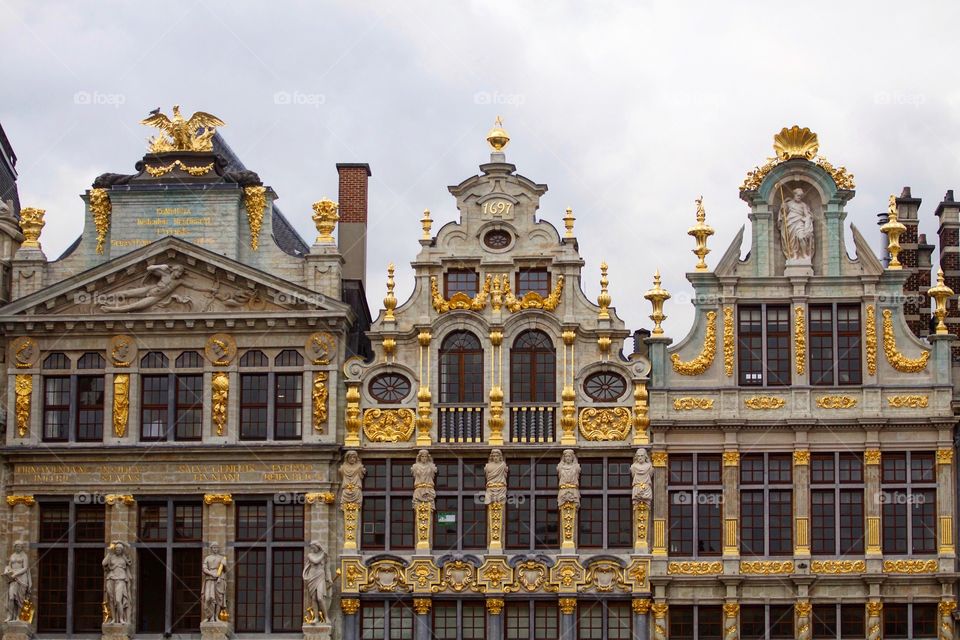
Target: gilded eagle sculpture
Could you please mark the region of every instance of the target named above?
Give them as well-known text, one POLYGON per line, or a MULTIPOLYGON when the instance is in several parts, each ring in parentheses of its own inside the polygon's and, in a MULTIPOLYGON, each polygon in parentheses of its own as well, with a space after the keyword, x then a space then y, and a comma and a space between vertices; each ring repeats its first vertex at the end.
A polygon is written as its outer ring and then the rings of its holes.
POLYGON ((211 114, 200 111, 194 113, 188 120, 181 115, 179 105, 173 105, 173 120, 156 110, 143 120, 141 124, 158 128, 160 132, 157 136, 149 140, 149 150, 154 153, 160 153, 174 151, 212 151, 212 138, 216 131, 216 127, 225 126, 224 122, 211 114))

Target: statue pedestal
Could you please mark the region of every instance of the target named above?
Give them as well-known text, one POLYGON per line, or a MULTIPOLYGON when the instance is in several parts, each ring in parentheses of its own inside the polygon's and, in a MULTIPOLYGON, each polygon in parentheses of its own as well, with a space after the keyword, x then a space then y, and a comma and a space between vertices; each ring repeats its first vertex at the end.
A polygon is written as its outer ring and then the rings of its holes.
POLYGON ((784 276, 789 277, 796 277, 798 276, 809 277, 814 275, 811 261, 787 260, 785 265, 784 276))
POLYGON ((3 629, 2 640, 32 640, 34 636, 32 625, 26 622, 16 620, 3 623, 3 629))
POLYGON ((129 625, 125 624, 111 623, 103 623, 102 628, 102 640, 130 640, 130 632, 129 625))
POLYGON ((311 624, 305 624, 302 626, 303 636, 303 640, 331 640, 332 626, 326 623, 315 623, 311 624))
POLYGON ((228 640, 230 633, 230 626, 228 622, 217 621, 211 622, 206 621, 200 623, 201 636, 201 640, 228 640))

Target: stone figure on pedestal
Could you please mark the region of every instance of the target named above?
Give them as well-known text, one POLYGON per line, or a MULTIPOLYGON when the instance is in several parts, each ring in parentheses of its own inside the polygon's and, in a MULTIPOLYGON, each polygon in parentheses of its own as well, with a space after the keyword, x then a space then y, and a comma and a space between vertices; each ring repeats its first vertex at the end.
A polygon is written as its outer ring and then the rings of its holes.
POLYGON ((110 617, 104 621, 124 625, 129 622, 131 609, 131 590, 133 579, 132 567, 133 561, 129 554, 127 545, 122 542, 117 541, 109 545, 107 552, 103 560, 105 597, 107 608, 105 612, 110 617))
POLYGON ((421 504, 428 504, 433 509, 436 495, 434 483, 437 472, 437 468, 433 461, 429 452, 425 449, 421 449, 417 455, 416 462, 412 465, 411 469, 414 479, 414 488, 413 499, 414 505, 421 504))
POLYGON ((318 541, 312 541, 306 554, 302 576, 307 593, 307 615, 304 620, 309 624, 329 622, 329 614, 328 599, 332 586, 332 582, 328 568, 328 556, 326 552, 318 541))
POLYGON ((210 552, 204 559, 202 565, 202 603, 204 610, 204 622, 217 622, 221 611, 226 611, 226 557, 220 553, 219 545, 215 542, 210 544, 210 552))
POLYGON ((24 550, 25 544, 21 540, 13 543, 13 552, 9 557, 8 562, 3 571, 3 575, 8 582, 7 614, 5 620, 9 622, 18 620, 23 605, 29 598, 32 587, 32 581, 28 556, 24 550))
POLYGON ((579 507, 580 503, 579 478, 581 469, 576 456, 572 449, 567 449, 563 451, 561 460, 557 467, 558 478, 559 482, 558 497, 558 506, 562 506, 566 504, 573 504, 579 507))
POLYGON ((634 505, 643 503, 649 505, 652 501, 652 481, 653 467, 648 453, 646 449, 641 448, 636 452, 635 457, 630 469, 632 477, 632 501, 634 505))
POLYGON ((791 199, 783 199, 779 211, 778 224, 780 232, 782 249, 788 265, 801 264, 810 265, 815 249, 814 224, 813 214, 810 208, 803 200, 804 190, 800 188, 793 188, 791 199))
POLYGON ((339 472, 341 480, 340 500, 341 504, 353 504, 360 505, 362 502, 362 485, 366 470, 360 461, 358 454, 355 450, 350 450, 345 453, 344 461, 339 468, 339 472))
POLYGON ((505 503, 507 495, 507 485, 508 467, 504 460, 502 453, 498 448, 491 451, 488 461, 484 467, 486 480, 485 504, 489 505, 494 504, 501 504, 505 503))

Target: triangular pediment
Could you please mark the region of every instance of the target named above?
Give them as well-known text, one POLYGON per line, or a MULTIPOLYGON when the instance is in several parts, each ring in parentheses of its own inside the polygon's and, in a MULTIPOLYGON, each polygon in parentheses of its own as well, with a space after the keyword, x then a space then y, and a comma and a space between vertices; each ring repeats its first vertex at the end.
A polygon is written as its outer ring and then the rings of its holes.
POLYGON ((133 315, 171 317, 221 315, 242 316, 259 316, 285 312, 311 312, 321 315, 347 316, 352 313, 346 304, 174 237, 167 237, 135 251, 51 285, 40 291, 15 301, 0 310, 0 315, 10 319, 14 316, 93 316, 107 318, 119 318, 133 315))

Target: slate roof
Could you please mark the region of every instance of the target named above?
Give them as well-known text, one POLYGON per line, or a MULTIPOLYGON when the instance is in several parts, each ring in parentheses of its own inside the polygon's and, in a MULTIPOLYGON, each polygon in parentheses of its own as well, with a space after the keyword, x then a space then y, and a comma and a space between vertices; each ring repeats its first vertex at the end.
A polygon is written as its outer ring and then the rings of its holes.
POLYGON ((19 219, 20 204, 18 192, 16 184, 17 174, 15 167, 17 159, 12 147, 3 129, 2 124, 0 124, 0 201, 13 200, 15 214, 19 219))

